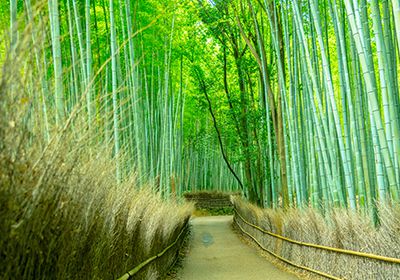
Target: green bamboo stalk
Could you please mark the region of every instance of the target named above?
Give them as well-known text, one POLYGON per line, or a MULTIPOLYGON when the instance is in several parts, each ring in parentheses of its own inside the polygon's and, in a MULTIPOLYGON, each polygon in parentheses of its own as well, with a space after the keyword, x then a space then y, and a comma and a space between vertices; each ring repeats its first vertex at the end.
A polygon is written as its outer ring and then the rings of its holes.
POLYGON ((63 123, 65 116, 64 92, 62 62, 61 46, 60 37, 60 27, 58 5, 58 0, 48 0, 49 14, 51 28, 51 32, 52 50, 54 70, 55 90, 55 101, 57 114, 56 115, 56 121, 57 125, 61 125, 63 123))
POLYGON ((16 46, 18 39, 18 35, 17 16, 17 0, 10 0, 10 36, 11 40, 10 41, 10 45, 11 49, 14 49, 16 46))
MULTIPOLYGON (((356 199, 355 195, 353 174, 351 169, 350 156, 345 150, 346 149, 345 145, 343 141, 342 130, 340 123, 339 115, 335 101, 335 97, 330 68, 326 53, 326 49, 325 44, 322 38, 322 33, 319 15, 318 10, 318 4, 313 0, 311 2, 311 10, 314 21, 320 48, 321 50, 321 54, 323 69, 326 81, 327 88, 327 92, 329 97, 335 124, 337 134, 338 138, 339 149, 342 161, 345 177, 350 205, 351 209, 356 209, 356 199)), ((299 17, 298 9, 296 10, 299 17)))
POLYGON ((111 54, 111 62, 112 68, 111 72, 112 76, 112 89, 113 111, 114 143, 114 149, 116 165, 116 174, 117 182, 121 182, 121 172, 119 160, 120 152, 119 122, 119 118, 118 114, 119 110, 117 92, 118 94, 118 88, 117 65, 117 57, 118 53, 117 48, 117 42, 115 24, 114 11, 114 7, 113 0, 110 0, 109 4, 110 20, 110 26, 111 34, 110 32, 111 54))
MULTIPOLYGON (((94 111, 92 103, 93 89, 91 81, 93 77, 92 55, 91 40, 91 23, 90 4, 90 0, 86 0, 85 5, 85 15, 86 37, 86 77, 87 87, 86 92, 87 91, 86 97, 88 116, 89 130, 91 126, 93 121, 93 113, 94 111)), ((83 56, 83 52, 81 55, 83 56)))
POLYGON ((360 61, 366 86, 369 101, 370 111, 373 116, 378 135, 379 143, 375 141, 376 151, 379 146, 384 160, 390 188, 393 192, 394 198, 398 200, 398 189, 392 160, 390 156, 387 139, 383 128, 379 105, 377 98, 376 80, 374 74, 375 72, 372 64, 368 62, 367 51, 365 47, 367 43, 365 33, 362 27, 358 22, 361 22, 360 15, 354 2, 350 4, 350 0, 345 0, 345 5, 351 30, 354 38, 360 61), (355 10, 353 7, 354 4, 355 10))
MULTIPOLYGON (((41 64, 42 59, 40 46, 36 37, 36 32, 31 32, 32 43, 34 48, 36 67, 41 78, 41 105, 42 103, 41 110, 43 113, 44 131, 45 142, 48 143, 50 139, 50 131, 47 110, 46 98, 49 96, 48 89, 48 85, 46 77, 42 70, 41 64)), ((32 6, 30 0, 25 0, 25 4, 27 15, 28 21, 30 24, 34 24, 34 16, 32 12, 32 6)), ((12 9, 16 8, 15 5, 12 9)))

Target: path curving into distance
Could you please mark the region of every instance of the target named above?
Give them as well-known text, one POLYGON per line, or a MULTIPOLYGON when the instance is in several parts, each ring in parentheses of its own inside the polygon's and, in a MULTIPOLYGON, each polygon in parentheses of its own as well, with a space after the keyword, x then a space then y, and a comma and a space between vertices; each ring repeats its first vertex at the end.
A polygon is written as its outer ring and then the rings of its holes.
POLYGON ((275 280, 293 280, 298 278, 291 274, 280 270, 258 254, 256 250, 244 244, 232 230, 231 226, 232 222, 232 216, 217 216, 213 217, 196 217, 191 220, 193 237, 192 238, 189 252, 184 261, 182 270, 178 274, 178 279, 185 280, 250 280, 264 280, 268 279, 275 280))

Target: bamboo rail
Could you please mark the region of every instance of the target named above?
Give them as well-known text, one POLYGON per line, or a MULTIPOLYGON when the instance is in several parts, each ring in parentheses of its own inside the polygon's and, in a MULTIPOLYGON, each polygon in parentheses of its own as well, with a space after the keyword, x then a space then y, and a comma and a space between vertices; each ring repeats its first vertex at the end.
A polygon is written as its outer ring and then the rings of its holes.
POLYGON ((251 234, 244 230, 236 220, 236 216, 233 220, 242 232, 252 239, 261 249, 267 252, 275 257, 280 260, 295 267, 314 273, 329 279, 338 280, 342 280, 342 278, 339 278, 323 272, 310 268, 305 266, 299 265, 287 259, 282 257, 270 250, 266 248, 254 237, 251 234))
POLYGON ((315 248, 333 252, 351 255, 387 262, 400 264, 400 259, 396 258, 383 256, 369 253, 365 253, 351 250, 343 249, 320 245, 294 240, 277 234, 273 233, 262 228, 249 222, 238 212, 236 208, 233 209, 237 215, 243 222, 252 227, 264 233, 277 238, 297 245, 315 248))
POLYGON ((173 247, 174 247, 179 240, 183 234, 188 228, 188 222, 186 222, 179 234, 173 243, 172 243, 159 253, 149 258, 138 265, 131 270, 129 271, 119 278, 116 280, 128 280, 130 279, 142 269, 148 265, 155 260, 161 257, 168 251, 173 247))

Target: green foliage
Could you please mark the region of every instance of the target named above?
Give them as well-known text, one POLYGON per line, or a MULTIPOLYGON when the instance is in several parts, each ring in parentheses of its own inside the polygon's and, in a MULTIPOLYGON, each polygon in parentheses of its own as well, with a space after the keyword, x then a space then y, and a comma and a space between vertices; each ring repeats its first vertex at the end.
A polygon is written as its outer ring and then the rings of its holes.
MULTIPOLYGON (((397 201, 399 192, 400 155, 398 69, 399 15, 395 12, 397 1, 340 0, 336 1, 261 1, 249 0, 219 1, 158 1, 154 0, 120 1, 59 1, 59 24, 52 24, 52 30, 46 20, 49 14, 46 1, 40 14, 34 13, 32 22, 44 30, 32 32, 31 44, 41 46, 32 50, 33 71, 42 78, 39 99, 31 89, 29 97, 35 97, 35 108, 41 108, 44 122, 41 132, 48 139, 57 127, 53 117, 65 109, 68 118, 76 109, 86 111, 90 134, 100 143, 121 142, 113 149, 116 159, 120 156, 126 160, 118 161, 123 179, 134 172, 140 173, 140 183, 148 183, 165 197, 189 190, 216 188, 237 191, 241 182, 244 186, 243 192, 251 200, 263 206, 273 207, 306 206, 328 209, 334 206, 366 209, 375 217, 375 200, 397 201), (50 34, 56 25, 61 29, 60 48, 50 34), (110 36, 111 24, 110 3, 113 3, 115 36, 110 36), (63 68, 62 72, 54 70, 51 64, 60 60, 63 68), (216 124, 211 117, 205 91, 209 97, 216 124), (238 176, 236 181, 227 166, 227 161, 238 176), (115 56, 111 55, 111 41, 116 45, 115 56), (57 98, 52 92, 64 93, 57 98), (225 150, 225 160, 221 154, 221 150, 225 150), (221 143, 214 127, 219 131, 221 143)), ((27 26, 27 6, 18 0, 19 30, 27 26)), ((9 26, 9 5, 3 1, 0 7, 7 14, 0 22, 4 30, 9 26)))

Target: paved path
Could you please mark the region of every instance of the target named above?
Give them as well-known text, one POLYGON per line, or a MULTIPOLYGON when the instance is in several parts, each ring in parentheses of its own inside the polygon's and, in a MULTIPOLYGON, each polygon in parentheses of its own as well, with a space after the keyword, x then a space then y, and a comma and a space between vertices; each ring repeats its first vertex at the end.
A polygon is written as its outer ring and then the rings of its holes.
POLYGON ((188 256, 185 258, 182 269, 178 275, 178 279, 187 280, 261 280, 269 279, 278 280, 293 280, 298 278, 280 270, 271 264, 264 258, 258 255, 255 249, 244 244, 231 229, 232 216, 218 216, 216 217, 199 217, 192 219, 193 231, 193 239, 191 243, 188 256))

